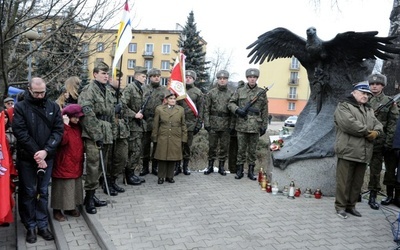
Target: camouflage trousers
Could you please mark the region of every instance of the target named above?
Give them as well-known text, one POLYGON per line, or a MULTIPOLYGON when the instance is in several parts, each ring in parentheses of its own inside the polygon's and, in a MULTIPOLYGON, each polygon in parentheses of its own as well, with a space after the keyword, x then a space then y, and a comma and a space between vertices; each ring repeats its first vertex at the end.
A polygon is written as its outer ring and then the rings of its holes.
POLYGON ((126 138, 124 139, 119 139, 115 140, 113 145, 111 147, 110 154, 108 158, 107 171, 107 176, 114 177, 112 178, 117 178, 119 174, 121 174, 126 164, 128 157, 128 139, 126 138))
MULTIPOLYGON (((99 148, 96 145, 95 141, 84 137, 84 147, 86 155, 86 174, 84 188, 86 190, 96 190, 99 186, 99 178, 102 173, 102 168, 100 160, 99 148)), ((107 161, 109 153, 111 150, 111 144, 104 144, 102 151, 103 153, 103 159, 105 170, 107 172, 107 161)))
POLYGON ((237 158, 237 165, 245 164, 247 160, 248 165, 252 164, 254 165, 257 158, 256 156, 257 146, 259 138, 259 133, 251 133, 237 132, 238 149, 237 158))
POLYGON ((153 131, 147 131, 143 133, 142 144, 142 149, 143 155, 142 157, 143 161, 148 161, 153 159, 155 150, 155 145, 152 146, 151 136, 152 132, 153 131))
POLYGON ((193 131, 187 131, 187 143, 184 144, 183 149, 183 159, 186 160, 190 160, 191 156, 191 147, 193 140, 193 131))
POLYGON ((140 171, 142 167, 141 168, 142 160, 141 162, 142 148, 143 132, 141 132, 131 131, 131 135, 128 142, 128 146, 129 150, 128 155, 128 159, 127 168, 134 171, 140 171))
POLYGON ((230 135, 228 131, 217 131, 211 130, 208 135, 209 141, 208 161, 209 160, 214 160, 218 159, 220 161, 226 161, 228 154, 230 139, 230 135))

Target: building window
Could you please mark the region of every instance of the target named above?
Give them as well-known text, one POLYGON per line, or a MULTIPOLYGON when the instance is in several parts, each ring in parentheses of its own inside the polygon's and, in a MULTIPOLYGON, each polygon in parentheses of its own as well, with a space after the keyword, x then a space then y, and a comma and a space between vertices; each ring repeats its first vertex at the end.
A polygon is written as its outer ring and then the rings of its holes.
POLYGON ((291 69, 298 69, 300 68, 300 64, 298 59, 296 57, 292 57, 291 60, 291 69))
POLYGON ((97 43, 97 52, 103 52, 104 50, 104 43, 100 42, 101 43, 97 43))
POLYGON ((145 44, 145 53, 148 54, 152 54, 154 51, 154 44, 145 44))
POLYGON ((166 61, 165 60, 161 61, 161 70, 170 70, 170 61, 166 61))
POLYGON ((82 46, 82 52, 88 52, 89 51, 89 47, 88 43, 83 43, 82 46))
POLYGON ((144 64, 144 68, 145 66, 148 70, 152 68, 153 68, 153 61, 151 60, 145 60, 144 64))
POLYGON ((297 88, 295 87, 290 87, 289 94, 289 98, 292 99, 297 99, 297 88))
POLYGON ((163 44, 162 47, 162 54, 170 54, 171 50, 171 45, 169 44, 163 44))
POLYGON ((298 75, 298 72, 290 72, 290 83, 293 84, 298 84, 298 77, 299 79, 298 75))
POLYGON ((82 67, 83 69, 87 69, 88 65, 88 58, 82 58, 82 67))
POLYGON ((130 43, 128 48, 128 52, 131 53, 137 53, 137 43, 130 43))
POLYGON ((136 65, 136 60, 134 59, 128 59, 127 64, 128 69, 133 69, 136 65))
POLYGON ((296 106, 294 102, 289 102, 288 105, 288 110, 296 110, 296 106))
POLYGON ((128 85, 129 83, 133 83, 134 81, 134 76, 127 76, 127 81, 128 85))
POLYGON ((160 79, 160 84, 163 86, 167 86, 168 84, 168 78, 163 77, 163 78, 160 79))

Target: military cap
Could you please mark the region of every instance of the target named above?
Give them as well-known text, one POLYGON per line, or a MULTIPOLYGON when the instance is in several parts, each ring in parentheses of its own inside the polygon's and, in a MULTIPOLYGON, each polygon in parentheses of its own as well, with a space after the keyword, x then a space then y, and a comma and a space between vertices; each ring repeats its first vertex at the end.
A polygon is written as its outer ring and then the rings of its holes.
POLYGON ((82 107, 78 104, 70 104, 65 107, 64 107, 62 111, 62 115, 67 115, 69 117, 79 117, 77 118, 84 116, 84 114, 82 110, 82 107))
POLYGON ((186 70, 185 75, 187 76, 191 76, 195 81, 197 79, 197 75, 195 71, 191 70, 186 70))
POLYGON ((368 77, 368 80, 369 84, 375 83, 379 83, 383 85, 384 86, 386 86, 387 82, 387 80, 386 76, 378 73, 374 74, 373 74, 368 77))
POLYGON ((148 76, 154 76, 159 75, 160 77, 161 73, 161 70, 156 68, 153 68, 148 71, 148 76))
POLYGON ((363 92, 368 93, 372 95, 372 92, 370 90, 369 83, 368 81, 365 81, 357 83, 353 86, 353 90, 357 90, 363 92))
POLYGON ((147 74, 147 68, 141 66, 138 66, 134 67, 135 74, 136 73, 147 74))
POLYGON ((217 72, 216 77, 218 78, 222 77, 227 78, 229 78, 229 72, 225 70, 221 70, 217 72))
POLYGON ((96 68, 99 70, 101 70, 107 72, 109 71, 109 67, 105 62, 101 61, 97 63, 95 67, 96 68))
POLYGON ((260 71, 258 69, 254 68, 250 68, 246 70, 246 77, 253 76, 259 77, 260 71))
POLYGON ((4 103, 6 103, 10 101, 13 101, 14 103, 14 99, 12 97, 8 97, 4 99, 4 103))
POLYGON ((166 99, 170 97, 171 96, 175 95, 175 93, 173 91, 169 90, 168 91, 165 96, 164 98, 166 99))

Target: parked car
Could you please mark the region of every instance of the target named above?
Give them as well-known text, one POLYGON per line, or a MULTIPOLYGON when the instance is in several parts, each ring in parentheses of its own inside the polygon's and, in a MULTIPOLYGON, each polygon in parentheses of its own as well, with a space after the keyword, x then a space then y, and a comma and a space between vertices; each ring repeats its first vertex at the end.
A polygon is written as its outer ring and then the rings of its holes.
POLYGON ((291 116, 287 118, 284 122, 284 126, 286 126, 295 127, 295 126, 297 122, 297 118, 299 117, 295 116, 291 116))

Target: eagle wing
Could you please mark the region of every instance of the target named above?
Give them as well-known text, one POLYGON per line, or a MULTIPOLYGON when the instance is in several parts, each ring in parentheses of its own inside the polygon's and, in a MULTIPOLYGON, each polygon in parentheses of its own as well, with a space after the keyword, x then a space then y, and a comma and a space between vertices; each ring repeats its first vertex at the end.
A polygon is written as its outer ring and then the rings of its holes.
POLYGON ((307 60, 308 56, 307 52, 305 48, 306 44, 306 40, 302 37, 298 36, 285 28, 279 27, 260 35, 256 41, 249 45, 246 49, 252 49, 248 55, 248 57, 252 57, 249 63, 256 63, 260 62, 262 64, 267 58, 267 62, 271 61, 278 58, 286 58, 294 56, 301 62, 304 60, 307 60))
POLYGON ((350 31, 346 32, 337 34, 335 38, 329 41, 324 42, 324 46, 325 50, 332 60, 340 61, 345 60, 348 62, 360 62, 365 59, 374 59, 379 58, 385 60, 389 59, 393 59, 393 56, 387 53, 400 54, 400 48, 396 48, 387 45, 393 45, 392 40, 396 38, 395 36, 387 37, 375 37, 378 33, 377 31, 359 32, 350 31))

